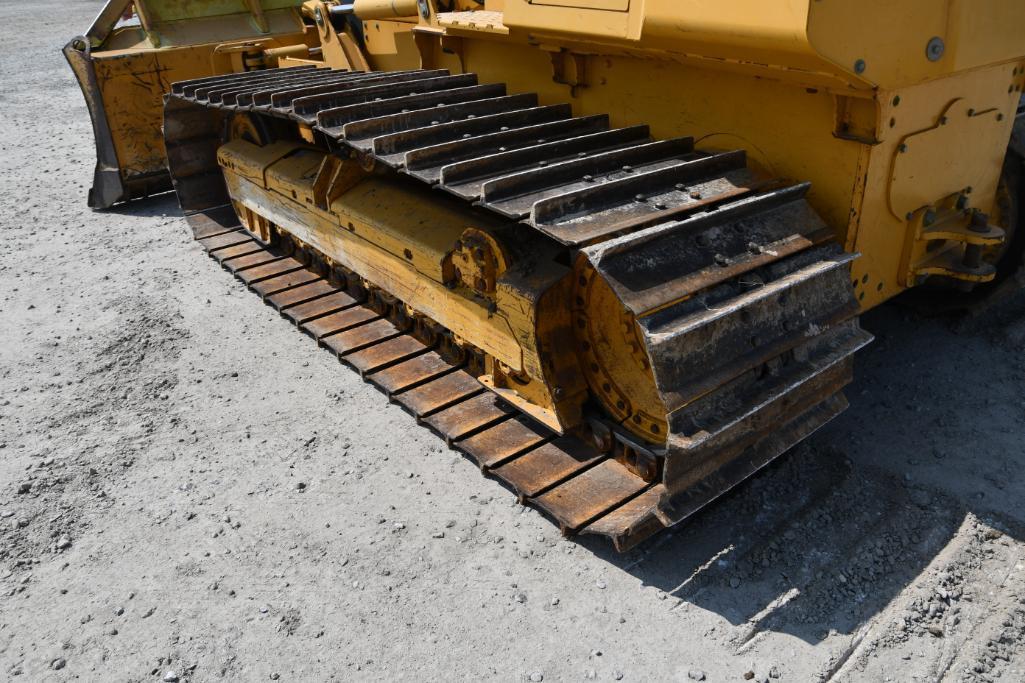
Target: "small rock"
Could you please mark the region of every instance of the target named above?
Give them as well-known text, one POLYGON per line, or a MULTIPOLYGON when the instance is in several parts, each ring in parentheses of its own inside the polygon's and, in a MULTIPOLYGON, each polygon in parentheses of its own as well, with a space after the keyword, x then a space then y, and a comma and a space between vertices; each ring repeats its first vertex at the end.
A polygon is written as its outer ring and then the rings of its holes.
POLYGON ((295 486, 296 490, 301 491, 305 490, 306 486, 308 485, 304 482, 297 482, 295 486))
POLYGON ((26 494, 30 492, 32 486, 30 482, 24 482, 19 484, 17 491, 18 494, 26 494))
POLYGON ((930 634, 936 637, 943 637, 944 633, 942 626, 935 624, 930 624, 927 628, 930 634))
POLYGON ((688 678, 692 680, 699 681, 703 681, 707 678, 705 672, 699 669, 692 669, 688 671, 688 678))
POLYGON ((730 587, 736 589, 741 585, 741 581, 739 577, 734 576, 730 578, 729 583, 730 587))
POLYGON ((179 677, 177 673, 173 670, 169 670, 164 673, 162 680, 168 683, 175 683, 179 681, 179 677))
POLYGON ((624 676, 623 672, 617 670, 612 673, 614 680, 622 680, 624 676))
POLYGON ((555 606, 559 605, 560 601, 561 600, 557 597, 553 597, 550 602, 551 606, 555 606))
POLYGON ((57 542, 57 548, 63 550, 67 549, 71 547, 72 543, 71 539, 66 535, 62 535, 57 542))
POLYGON ((754 672, 750 670, 744 672, 742 676, 744 680, 750 680, 754 678, 754 672))
POLYGON ((432 534, 432 538, 439 539, 443 538, 445 537, 445 533, 443 531, 439 531, 432 534))
POLYGON ((111 627, 106 631, 107 635, 114 636, 118 635, 118 631, 116 627, 111 627))
POLYGON ((401 522, 397 522, 393 525, 396 530, 404 530, 407 526, 403 523, 401 522))
POLYGON ((597 674, 596 670, 592 669, 587 669, 585 672, 585 680, 594 680, 597 678, 597 674))
POLYGON ((522 593, 516 593, 514 597, 515 601, 522 604, 522 603, 526 603, 527 599, 527 597, 525 594, 521 592, 522 593))
POLYGON ((776 666, 772 666, 769 671, 769 677, 773 679, 777 679, 781 678, 781 674, 779 670, 776 666))
POLYGON ((607 585, 605 581, 598 579, 595 584, 598 589, 602 589, 602 590, 606 589, 607 585))
POLYGON ((57 658, 52 660, 50 664, 51 669, 56 670, 63 669, 66 665, 66 660, 63 658, 57 658))
POLYGON ((544 678, 543 672, 534 672, 530 674, 529 679, 532 683, 540 683, 544 678))
POLYGON ((278 680, 280 677, 279 673, 275 672, 274 672, 270 674, 269 678, 272 680, 278 680))

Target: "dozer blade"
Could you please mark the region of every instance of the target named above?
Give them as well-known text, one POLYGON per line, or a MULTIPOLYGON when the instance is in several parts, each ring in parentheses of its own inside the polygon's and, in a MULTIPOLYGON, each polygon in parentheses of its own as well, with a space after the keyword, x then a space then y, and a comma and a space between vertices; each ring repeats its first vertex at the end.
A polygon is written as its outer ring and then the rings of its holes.
MULTIPOLYGON (((294 46, 300 56, 309 37, 297 10, 302 0, 255 0, 249 3, 226 3, 215 0, 148 0, 143 4, 126 0, 107 0, 86 33, 71 40, 61 49, 80 86, 92 124, 96 149, 96 163, 87 205, 97 210, 172 189, 161 133, 162 99, 170 82, 202 76, 204 81, 216 78, 215 74, 241 71, 256 63, 265 63, 264 49, 294 46), (254 21, 254 7, 267 22, 261 29, 254 21)), ((264 69, 234 75, 240 79, 267 77, 264 69)))
POLYGON ((472 74, 405 73, 308 86, 289 74, 271 77, 278 92, 227 77, 215 83, 176 83, 165 105, 165 132, 172 178, 195 236, 213 257, 316 340, 529 503, 553 518, 564 533, 606 535, 620 551, 689 516, 764 466, 846 408, 841 389, 850 381, 852 354, 871 340, 858 326, 846 255, 804 199, 808 186, 759 176, 747 167, 744 152, 700 153, 689 138, 652 141, 645 126, 611 130, 607 116, 573 117, 568 107, 538 105, 536 95, 508 95, 501 85, 480 85, 472 74), (223 139, 224 130, 265 130, 265 139, 223 139), (235 126, 255 118, 259 126, 235 126))

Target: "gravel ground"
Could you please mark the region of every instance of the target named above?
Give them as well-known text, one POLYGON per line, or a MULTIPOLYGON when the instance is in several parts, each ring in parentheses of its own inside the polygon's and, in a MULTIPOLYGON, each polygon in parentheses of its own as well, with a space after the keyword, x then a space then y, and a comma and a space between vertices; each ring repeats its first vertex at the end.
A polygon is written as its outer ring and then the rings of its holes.
POLYGON ((924 319, 893 305, 865 315, 864 324, 879 340, 862 354, 845 415, 690 523, 619 557, 598 539, 572 542, 428 432, 248 293, 193 244, 170 196, 101 214, 84 207, 94 154, 86 109, 58 49, 65 39, 89 24, 97 2, 2 3, 0 153, 1 151, 0 343, 0 678, 18 680, 475 680, 792 681, 1023 680, 1025 676, 1025 324, 1006 315, 965 322, 924 319))

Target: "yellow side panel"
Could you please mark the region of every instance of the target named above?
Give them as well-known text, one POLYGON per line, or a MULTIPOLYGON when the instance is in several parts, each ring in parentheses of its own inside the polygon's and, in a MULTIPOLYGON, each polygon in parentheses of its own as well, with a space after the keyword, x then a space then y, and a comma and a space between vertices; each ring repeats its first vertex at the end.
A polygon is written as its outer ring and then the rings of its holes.
POLYGON ((863 77, 886 88, 911 84, 959 71, 1015 59, 1025 54, 1025 3, 1020 0, 864 0, 849 2, 834 1, 811 2, 808 20, 808 38, 813 48, 823 56, 843 68, 851 70, 859 59, 864 61, 863 77), (927 56, 927 46, 934 37, 943 41, 942 55, 932 60, 927 56))
MULTIPOLYGON (((856 294, 864 309, 870 308, 902 291, 906 271, 901 264, 908 227, 906 212, 919 209, 971 184, 970 206, 991 213, 1020 90, 1013 85, 1016 67, 1010 64, 965 73, 879 94, 881 126, 879 144, 865 147, 865 168, 849 180, 864 185, 864 197, 852 206, 851 232, 846 247, 863 255, 851 267, 856 294)), ((921 253, 911 254, 912 262, 919 260, 921 253)), ((817 176, 805 176, 814 183, 820 182, 817 176)))

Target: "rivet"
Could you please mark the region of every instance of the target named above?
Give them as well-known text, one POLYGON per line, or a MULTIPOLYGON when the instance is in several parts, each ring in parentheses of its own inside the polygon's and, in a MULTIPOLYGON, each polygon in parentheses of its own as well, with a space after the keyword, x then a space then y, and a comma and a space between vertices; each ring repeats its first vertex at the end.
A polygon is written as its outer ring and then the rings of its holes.
POLYGON ((854 64, 854 70, 856 74, 861 74, 865 71, 866 67, 866 62, 862 59, 857 59, 854 64))
POLYGON ((937 36, 929 40, 926 47, 926 55, 928 60, 934 62, 939 60, 943 55, 945 51, 945 45, 943 39, 937 36))

